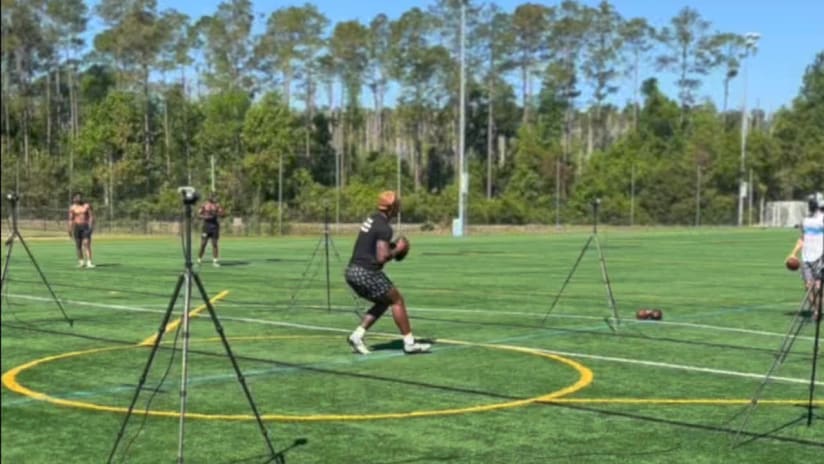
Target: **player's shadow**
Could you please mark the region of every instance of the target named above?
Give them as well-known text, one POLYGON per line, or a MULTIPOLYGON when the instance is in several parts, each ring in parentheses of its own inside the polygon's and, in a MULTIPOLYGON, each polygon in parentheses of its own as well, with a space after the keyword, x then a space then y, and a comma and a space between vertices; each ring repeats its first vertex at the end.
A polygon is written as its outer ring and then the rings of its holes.
POLYGON ((122 265, 119 263, 96 263, 94 268, 107 268, 118 267, 122 265))
MULTIPOLYGON (((374 351, 383 351, 385 350, 402 351, 404 346, 402 339, 396 339, 388 341, 370 345, 370 349, 374 351)), ((435 340, 429 339, 417 338, 416 341, 422 343, 435 344, 435 340)))
POLYGON ((221 267, 245 266, 249 265, 250 263, 249 261, 237 260, 221 260, 220 263, 221 267))

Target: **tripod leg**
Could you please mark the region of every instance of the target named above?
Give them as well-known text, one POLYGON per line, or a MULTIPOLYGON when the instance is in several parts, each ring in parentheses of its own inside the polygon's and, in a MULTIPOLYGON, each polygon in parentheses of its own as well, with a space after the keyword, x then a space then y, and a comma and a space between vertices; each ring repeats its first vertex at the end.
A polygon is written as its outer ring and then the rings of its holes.
POLYGON ((6 242, 8 248, 5 261, 3 265, 2 276, 0 279, 0 294, 4 294, 5 289, 6 281, 12 250, 14 242, 14 234, 12 234, 6 242))
POLYGON ((620 324, 620 320, 618 315, 617 306, 614 297, 607 269, 606 260, 603 253, 597 236, 595 236, 595 243, 599 255, 602 278, 605 284, 608 302, 612 311, 613 320, 618 324, 620 324))
POLYGON ((546 314, 541 324, 544 325, 549 315, 554 309, 562 294, 565 288, 571 279, 581 261, 589 246, 595 236, 591 235, 581 250, 577 259, 571 270, 554 300, 546 314))
POLYGON ((64 318, 69 324, 71 326, 73 326, 73 320, 69 318, 62 304, 50 285, 22 236, 17 233, 17 237, 20 241, 27 253, 32 263, 36 269, 45 285, 49 291, 53 299, 57 305, 64 318))
POLYGON ((273 446, 267 430, 241 370, 232 351, 222 325, 219 320, 216 312, 208 296, 198 275, 193 273, 193 279, 197 286, 201 296, 210 314, 211 319, 219 336, 237 377, 251 408, 266 444, 273 458, 278 455, 273 446))
POLYGON ((326 286, 327 306, 328 312, 331 312, 331 294, 330 271, 329 246, 330 237, 329 236, 328 225, 325 234, 325 259, 326 281, 326 286))
POLYGON ((811 426, 813 421, 813 416, 816 376, 820 345, 821 327, 821 321, 824 316, 822 309, 822 297, 824 294, 824 282, 821 282, 817 291, 817 300, 813 312, 817 312, 817 317, 815 320, 815 330, 812 361, 811 378, 809 390, 809 396, 807 420, 807 426, 811 426))
POLYGON ((152 365, 160 344, 162 337, 166 330, 167 325, 170 319, 181 288, 184 282, 184 275, 181 274, 178 280, 165 314, 161 322, 156 335, 146 364, 139 379, 138 384, 120 428, 114 444, 110 453, 107 463, 111 463, 113 459, 131 416, 140 393, 145 384, 148 373, 152 365))
POLYGON ((306 284, 307 280, 307 276, 311 268, 314 263, 315 258, 323 242, 323 237, 318 242, 308 262, 306 267, 301 276, 298 286, 293 293, 290 298, 290 309, 292 308, 298 295, 303 289, 306 284))

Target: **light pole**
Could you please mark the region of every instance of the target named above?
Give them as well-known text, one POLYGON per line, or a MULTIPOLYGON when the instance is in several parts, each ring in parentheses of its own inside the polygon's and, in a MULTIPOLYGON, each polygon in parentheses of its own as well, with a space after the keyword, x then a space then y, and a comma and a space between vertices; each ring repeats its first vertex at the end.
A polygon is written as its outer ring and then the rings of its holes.
POLYGON ((747 95, 747 70, 746 59, 751 51, 755 50, 760 34, 753 32, 745 34, 745 48, 744 55, 742 59, 744 88, 741 121, 741 154, 739 178, 738 207, 738 215, 737 222, 738 226, 743 226, 743 220, 744 198, 748 195, 747 191, 746 170, 746 143, 748 124, 747 95))
POLYGON ((453 236, 463 236, 466 232, 466 226, 467 222, 466 213, 466 204, 468 192, 468 178, 465 157, 465 49, 466 0, 462 0, 460 7, 460 70, 459 121, 458 156, 459 204, 457 224, 453 224, 453 236))

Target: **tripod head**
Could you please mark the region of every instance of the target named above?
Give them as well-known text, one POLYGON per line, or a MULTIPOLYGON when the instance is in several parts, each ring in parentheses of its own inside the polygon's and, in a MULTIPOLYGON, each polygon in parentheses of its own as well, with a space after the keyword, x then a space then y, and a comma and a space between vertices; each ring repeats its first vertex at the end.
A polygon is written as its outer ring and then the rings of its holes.
POLYGON ((596 197, 590 202, 593 212, 593 233, 597 233, 598 215, 598 210, 601 203, 601 199, 596 197))
POLYGON ((185 223, 183 240, 185 265, 187 269, 192 269, 191 239, 192 229, 192 207, 201 197, 194 187, 188 186, 183 186, 178 188, 178 192, 182 194, 182 202, 184 206, 184 219, 185 223))
POLYGON ((12 205, 16 204, 16 203, 19 199, 19 194, 16 192, 8 192, 5 196, 8 201, 12 203, 12 205))

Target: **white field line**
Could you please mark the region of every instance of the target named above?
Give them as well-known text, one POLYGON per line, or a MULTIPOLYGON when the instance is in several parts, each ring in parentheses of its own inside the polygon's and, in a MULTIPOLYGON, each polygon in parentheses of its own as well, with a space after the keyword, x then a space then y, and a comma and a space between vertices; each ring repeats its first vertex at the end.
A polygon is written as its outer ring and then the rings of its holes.
MULTIPOLYGON (((537 350, 558 355, 603 361, 679 370, 729 376, 763 379, 764 373, 751 373, 686 365, 626 358, 603 356, 584 353, 567 352, 535 348, 537 350)), ((221 319, 225 320, 310 330, 340 333, 349 333, 350 329, 285 322, 241 317, 221 316, 221 319)), ((141 312, 162 313, 164 310, 160 310, 120 305, 111 305, 71 300, 63 300, 68 303, 87 306, 120 310, 141 312)), ((767 335, 785 336, 781 334, 743 329, 734 329, 723 327, 696 324, 695 326, 702 328, 720 330, 731 330, 748 333, 767 335)), ((771 380, 782 382, 808 384, 810 379, 802 378, 776 377, 771 380)), ((49 298, 21 295, 11 295, 19 298, 50 302, 49 298)), ((373 334, 385 336, 395 336, 398 334, 381 332, 372 332, 373 334)), ((816 385, 824 385, 824 381, 815 381, 816 385)), ((497 342, 483 342, 491 345, 497 342)), ((504 340, 497 343, 505 342, 504 340)), ((660 323, 664 321, 656 321, 660 323)))

